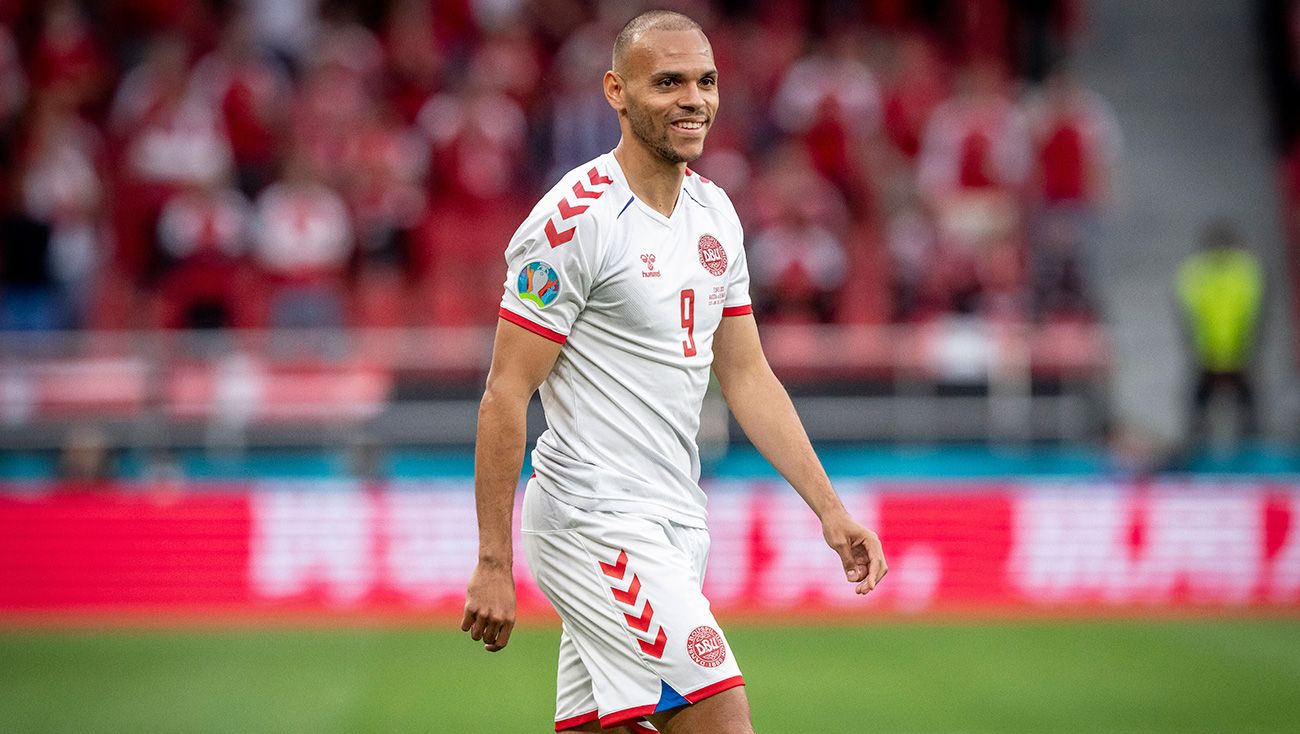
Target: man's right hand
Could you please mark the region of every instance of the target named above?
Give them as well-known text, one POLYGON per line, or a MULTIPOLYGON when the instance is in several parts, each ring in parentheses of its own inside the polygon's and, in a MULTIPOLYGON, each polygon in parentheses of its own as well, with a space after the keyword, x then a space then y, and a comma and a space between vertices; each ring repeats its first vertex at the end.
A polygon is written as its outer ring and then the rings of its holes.
POLYGON ((470 579, 461 630, 469 632, 473 640, 483 640, 486 651, 495 652, 504 648, 507 644, 516 619, 516 600, 512 569, 508 564, 480 560, 470 579))

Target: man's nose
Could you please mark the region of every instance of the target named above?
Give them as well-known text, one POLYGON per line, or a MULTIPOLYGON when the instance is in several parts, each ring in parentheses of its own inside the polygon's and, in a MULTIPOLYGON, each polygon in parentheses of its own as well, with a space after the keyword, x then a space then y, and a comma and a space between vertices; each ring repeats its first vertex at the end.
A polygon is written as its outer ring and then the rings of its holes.
POLYGON ((704 98, 698 84, 691 83, 683 86, 683 94, 678 103, 681 107, 693 110, 699 109, 704 106, 704 98))

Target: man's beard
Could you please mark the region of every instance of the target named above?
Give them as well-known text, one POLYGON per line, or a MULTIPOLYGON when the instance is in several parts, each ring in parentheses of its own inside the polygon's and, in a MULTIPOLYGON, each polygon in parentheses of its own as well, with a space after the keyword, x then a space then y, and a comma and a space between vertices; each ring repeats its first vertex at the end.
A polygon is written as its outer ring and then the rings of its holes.
POLYGON ((699 156, 689 158, 685 157, 670 144, 666 127, 656 132, 654 121, 651 116, 635 105, 629 105, 627 109, 632 133, 654 153, 661 158, 671 164, 689 163, 699 156))

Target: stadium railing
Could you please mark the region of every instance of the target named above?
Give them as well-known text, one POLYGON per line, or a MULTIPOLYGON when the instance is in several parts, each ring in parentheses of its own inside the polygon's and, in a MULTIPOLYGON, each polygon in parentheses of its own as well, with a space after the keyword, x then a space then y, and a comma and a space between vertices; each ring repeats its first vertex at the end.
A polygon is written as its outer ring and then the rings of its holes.
MULTIPOLYGON (((374 440, 395 445, 472 443, 475 410, 491 351, 491 327, 466 328, 187 332, 178 331, 0 332, 0 447, 48 450, 58 447, 72 424, 95 423, 119 446, 155 443, 189 446, 234 442, 241 445, 316 446, 350 442, 361 429, 374 440)), ((1095 325, 996 323, 953 320, 917 326, 835 326, 773 325, 762 328, 769 359, 790 390, 815 440, 931 439, 1080 440, 1097 435, 1104 423, 1109 351, 1104 331, 1095 325)))

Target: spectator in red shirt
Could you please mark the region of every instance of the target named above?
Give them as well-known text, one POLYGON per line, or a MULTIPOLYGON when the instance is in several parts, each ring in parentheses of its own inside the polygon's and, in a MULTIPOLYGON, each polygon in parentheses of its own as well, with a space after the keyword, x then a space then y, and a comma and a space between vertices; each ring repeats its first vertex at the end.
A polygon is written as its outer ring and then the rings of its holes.
POLYGON ((378 82, 382 77, 382 49, 375 37, 362 26, 351 24, 323 26, 321 38, 304 72, 293 110, 293 138, 301 153, 309 156, 311 166, 328 186, 342 188, 348 175, 347 165, 357 130, 363 126, 371 109, 377 102, 378 82))
POLYGON ((991 61, 973 64, 962 77, 957 95, 934 110, 923 137, 918 169, 918 188, 925 203, 935 214, 941 246, 957 276, 950 280, 963 284, 952 294, 967 312, 978 309, 985 315, 1001 314, 1012 318, 1019 310, 1021 231, 1023 216, 1023 195, 1031 164, 1031 147, 1025 116, 1009 94, 1004 69, 991 61))
POLYGON ((1041 91, 1027 105, 1037 162, 1029 245, 1035 314, 1040 317, 1055 315, 1084 316, 1096 311, 1093 292, 1101 278, 1097 251, 1106 209, 1112 198, 1123 148, 1118 124, 1111 108, 1098 94, 1081 86, 1066 66, 1052 72, 1041 91))
POLYGON ((58 86, 66 87, 80 110, 101 101, 109 83, 110 69, 108 62, 91 32, 89 22, 79 4, 71 0, 56 0, 45 6, 39 36, 30 60, 31 80, 34 89, 43 90, 58 86))
POLYGON ((396 0, 389 15, 382 40, 386 57, 388 82, 391 87, 389 97, 402 120, 408 124, 414 122, 421 106, 442 85, 444 71, 447 61, 444 49, 447 44, 441 43, 436 30, 440 27, 436 22, 432 7, 428 0, 396 0))
POLYGON ((429 274, 424 284, 429 303, 423 310, 439 323, 449 325, 484 323, 491 315, 500 291, 499 261, 503 242, 508 242, 520 215, 529 207, 522 197, 528 192, 527 119, 521 106, 513 98, 488 84, 492 77, 476 67, 462 91, 437 94, 422 108, 418 124, 430 146, 432 159, 430 182, 433 202, 423 229, 420 269, 429 274))
POLYGON ((920 151, 922 134, 934 109, 948 97, 948 91, 944 66, 934 46, 921 34, 909 34, 898 39, 895 55, 884 96, 883 119, 886 135, 900 154, 909 162, 914 162, 920 151))
POLYGON ((7 27, 0 25, 0 135, 5 134, 27 100, 28 92, 28 85, 17 46, 12 33, 7 27))
POLYGON ((407 269, 411 262, 414 232, 426 214, 426 199, 423 183, 427 171, 429 155, 427 142, 414 130, 406 126, 390 104, 380 103, 366 112, 364 122, 356 131, 345 162, 346 176, 344 191, 356 228, 361 269, 407 269))
POLYGON ((254 292, 244 266, 248 243, 251 208, 241 193, 224 182, 215 181, 206 185, 193 187, 169 200, 162 209, 158 225, 158 240, 164 265, 159 285, 159 324, 165 328, 203 329, 253 325, 254 317, 247 306, 254 292))
POLYGON ((188 187, 228 177, 233 167, 233 156, 217 110, 200 85, 191 83, 188 43, 181 36, 167 35, 152 40, 141 63, 128 73, 119 88, 111 110, 110 127, 121 146, 122 165, 118 173, 122 187, 116 199, 119 258, 129 273, 144 281, 156 274, 157 262, 150 259, 159 210, 168 199, 188 187))
POLYGON ((881 118, 881 92, 874 73, 860 57, 863 44, 860 34, 847 30, 839 33, 822 48, 796 62, 789 68, 777 90, 772 112, 773 118, 782 131, 803 141, 817 170, 843 192, 852 210, 860 216, 867 215, 870 205, 870 186, 864 174, 865 157, 869 139, 879 131, 881 118))
POLYGON ((847 209, 842 196, 816 169, 801 146, 787 144, 773 156, 759 185, 765 199, 760 225, 747 246, 747 254, 757 309, 771 320, 794 323, 830 322, 834 320, 838 292, 845 279, 847 261, 842 234, 847 221, 847 209))
POLYGON ((291 157, 283 178, 263 191, 256 203, 254 249, 255 260, 267 276, 271 287, 269 320, 272 327, 338 327, 344 324, 343 280, 354 246, 352 226, 344 202, 335 191, 323 184, 305 156, 298 154, 291 157))
POLYGON ((65 327, 82 325, 90 299, 93 283, 104 260, 104 234, 102 230, 102 209, 105 191, 102 184, 104 156, 101 135, 77 114, 75 90, 65 85, 58 85, 39 93, 34 101, 19 154, 18 183, 22 212, 48 230, 47 272, 49 292, 55 296, 59 313, 57 325, 65 327))
POLYGON ((1016 195, 1025 183, 1030 165, 1029 137, 1025 116, 1008 93, 1004 70, 994 62, 983 62, 972 65, 964 75, 957 94, 934 110, 923 137, 918 166, 918 179, 921 192, 935 202, 972 193, 999 192, 1016 195))
POLYGON ((237 15, 228 22, 217 48, 198 62, 193 73, 194 82, 207 98, 212 109, 219 110, 221 121, 228 137, 239 187, 247 196, 253 196, 272 180, 280 163, 279 152, 285 139, 293 90, 287 71, 280 62, 256 46, 249 22, 245 16, 237 15))

